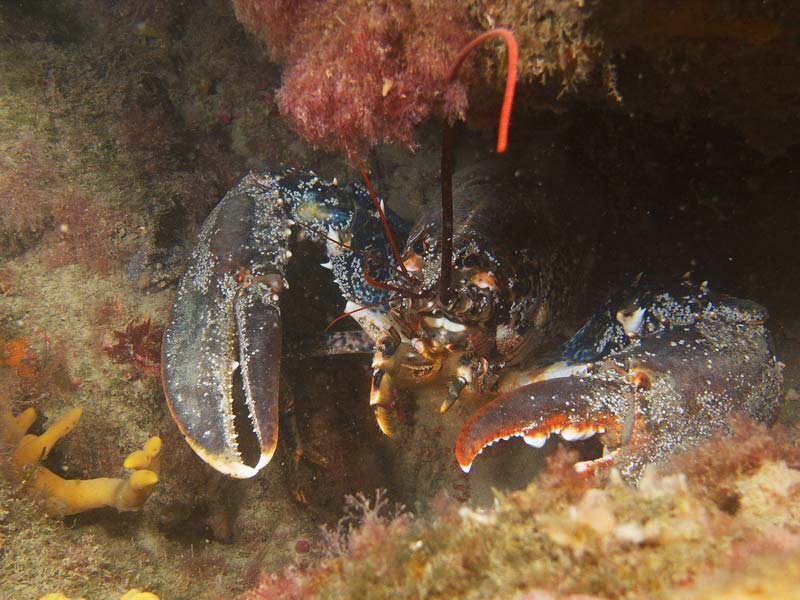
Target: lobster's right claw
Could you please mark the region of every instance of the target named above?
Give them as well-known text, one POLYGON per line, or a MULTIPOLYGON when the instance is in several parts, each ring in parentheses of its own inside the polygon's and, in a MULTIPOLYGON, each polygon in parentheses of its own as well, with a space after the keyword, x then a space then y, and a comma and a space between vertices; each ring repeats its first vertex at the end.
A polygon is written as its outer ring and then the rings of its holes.
POLYGON ((602 380, 578 377, 560 377, 531 384, 504 395, 485 405, 466 422, 459 434, 456 445, 456 458, 463 471, 468 474, 476 457, 487 447, 498 441, 520 436, 530 446, 542 448, 551 434, 559 434, 564 440, 572 442, 586 439, 596 434, 609 434, 618 439, 623 428, 623 420, 619 418, 619 413, 632 411, 634 400, 632 391, 628 391, 621 378, 617 380, 602 380), (616 412, 604 405, 605 399, 615 397, 619 400, 616 412))
POLYGON ((162 357, 164 387, 172 416, 191 447, 205 462, 224 474, 242 478, 253 476, 271 460, 278 440, 278 403, 282 332, 278 294, 282 288, 287 257, 286 242, 289 220, 279 201, 271 197, 273 191, 251 175, 228 193, 206 220, 186 270, 178 286, 175 302, 164 335, 162 357), (234 410, 243 406, 247 423, 234 410), (255 446, 254 452, 242 452, 244 446, 255 446), (242 444, 243 436, 253 440, 253 444, 242 444))
POLYGON ((613 326, 595 337, 584 327, 565 347, 571 350, 581 346, 598 351, 592 364, 563 363, 530 372, 530 383, 505 392, 478 410, 463 426, 456 444, 456 455, 461 468, 468 472, 476 456, 490 443, 520 435, 530 445, 541 448, 551 433, 559 433, 566 441, 578 441, 598 433, 606 452, 602 458, 577 464, 577 469, 590 472, 612 460, 624 480, 637 485, 647 465, 666 461, 669 456, 696 445, 716 431, 727 429, 730 415, 738 412, 763 423, 773 422, 779 408, 783 382, 782 363, 775 357, 771 336, 764 324, 768 311, 755 302, 710 294, 704 285, 697 290, 680 294, 666 292, 643 295, 634 312, 620 310, 608 323, 613 326), (607 343, 614 338, 622 339, 623 343, 607 343), (625 342, 628 330, 635 335, 625 342))

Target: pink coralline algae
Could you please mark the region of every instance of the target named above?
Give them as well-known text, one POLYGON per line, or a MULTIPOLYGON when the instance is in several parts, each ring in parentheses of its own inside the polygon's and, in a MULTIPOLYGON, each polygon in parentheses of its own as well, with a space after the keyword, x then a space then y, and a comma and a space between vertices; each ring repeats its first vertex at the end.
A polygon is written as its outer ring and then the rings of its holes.
POLYGON ((419 0, 366 2, 357 0, 322 1, 318 0, 233 0, 237 18, 251 31, 267 43, 273 60, 284 64, 282 85, 275 98, 279 109, 297 131, 314 146, 333 151, 342 151, 352 156, 377 143, 394 142, 413 147, 413 128, 433 113, 463 117, 467 101, 465 85, 457 82, 449 86, 445 84, 449 68, 458 51, 471 37, 464 6, 452 0, 427 1, 419 0))

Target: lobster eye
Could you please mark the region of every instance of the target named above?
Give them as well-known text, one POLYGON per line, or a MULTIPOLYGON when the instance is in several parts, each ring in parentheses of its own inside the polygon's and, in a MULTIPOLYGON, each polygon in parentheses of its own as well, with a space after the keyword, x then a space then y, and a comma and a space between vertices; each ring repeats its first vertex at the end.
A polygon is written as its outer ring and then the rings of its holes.
POLYGON ((463 259, 462 263, 465 268, 472 268, 478 265, 479 261, 478 257, 475 253, 470 253, 463 259))
POLYGON ((424 238, 419 238, 414 242, 412 246, 412 250, 416 255, 421 256, 424 254, 428 247, 428 246, 424 238))

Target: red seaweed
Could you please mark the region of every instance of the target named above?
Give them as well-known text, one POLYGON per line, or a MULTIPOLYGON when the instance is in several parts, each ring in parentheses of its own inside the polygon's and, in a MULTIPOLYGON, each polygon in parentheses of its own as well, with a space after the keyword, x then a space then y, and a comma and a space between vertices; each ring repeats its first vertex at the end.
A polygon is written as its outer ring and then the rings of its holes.
POLYGON ((146 377, 158 377, 160 370, 160 352, 162 329, 152 327, 150 317, 140 319, 136 318, 131 320, 124 331, 113 331, 111 335, 115 338, 113 343, 104 343, 103 349, 115 364, 125 364, 133 366, 135 372, 146 377))
POLYGON ((466 106, 466 90, 463 84, 446 85, 447 75, 453 58, 470 37, 465 9, 459 2, 448 0, 433 3, 420 0, 365 3, 351 0, 290 2, 254 0, 234 0, 237 17, 245 27, 267 42, 273 59, 284 64, 282 86, 276 98, 279 109, 297 131, 312 145, 333 151, 341 150, 354 157, 372 145, 391 141, 413 147, 413 128, 434 112, 440 110, 449 116, 463 116, 466 106))

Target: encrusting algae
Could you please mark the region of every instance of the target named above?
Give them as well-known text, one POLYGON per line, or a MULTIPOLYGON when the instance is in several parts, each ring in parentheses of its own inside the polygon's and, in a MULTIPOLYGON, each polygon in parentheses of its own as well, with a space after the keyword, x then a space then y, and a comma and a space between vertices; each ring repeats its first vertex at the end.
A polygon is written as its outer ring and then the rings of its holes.
POLYGON ((134 470, 129 476, 121 478, 104 477, 84 480, 63 478, 38 463, 47 458, 55 443, 70 432, 76 425, 82 414, 82 408, 73 408, 40 435, 28 434, 29 429, 36 419, 36 411, 30 407, 15 418, 8 407, 0 409, 0 441, 14 448, 10 456, 10 464, 22 472, 29 468, 34 468, 29 476, 27 489, 34 494, 40 495, 46 499, 46 510, 53 515, 69 515, 103 507, 115 507, 119 512, 139 510, 152 492, 158 478, 161 439, 153 436, 144 444, 143 448, 130 454, 124 462, 124 468, 134 470))
POLYGON ((481 510, 440 499, 427 515, 415 516, 391 509, 381 493, 374 502, 362 497, 349 499, 349 513, 334 532, 327 532, 326 545, 314 563, 276 573, 264 572, 255 589, 238 596, 237 600, 272 598, 414 598, 429 597, 466 598, 567 599, 790 598, 800 583, 800 570, 787 560, 800 558, 800 513, 796 508, 800 494, 798 428, 771 428, 743 419, 731 421, 731 432, 718 432, 710 441, 683 454, 683 462, 648 467, 638 488, 630 488, 614 470, 596 478, 586 478, 574 470, 575 455, 562 447, 548 459, 548 468, 523 490, 497 494, 494 506, 481 510), (729 461, 739 464, 738 470, 716 476, 716 483, 705 476, 729 461), (737 491, 735 506, 721 497, 716 485, 737 491))

